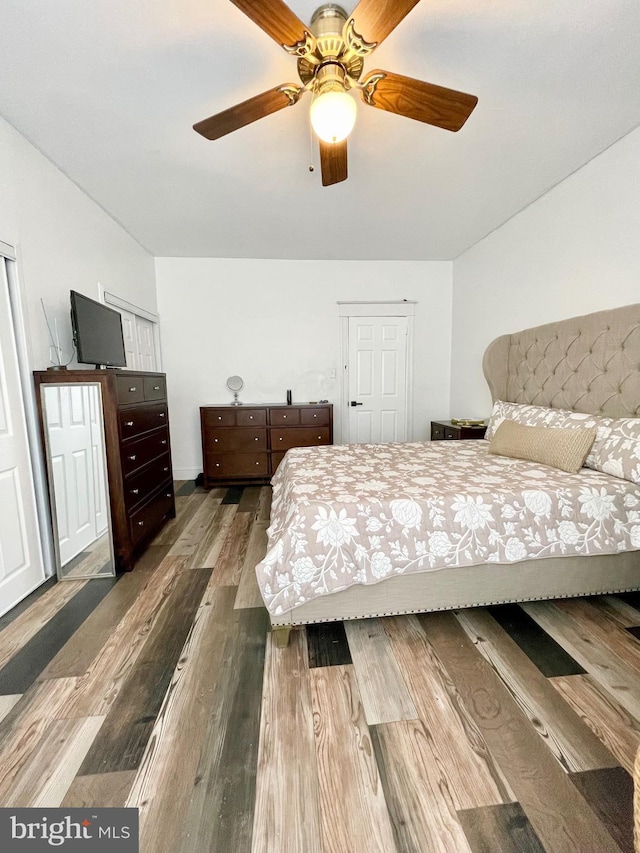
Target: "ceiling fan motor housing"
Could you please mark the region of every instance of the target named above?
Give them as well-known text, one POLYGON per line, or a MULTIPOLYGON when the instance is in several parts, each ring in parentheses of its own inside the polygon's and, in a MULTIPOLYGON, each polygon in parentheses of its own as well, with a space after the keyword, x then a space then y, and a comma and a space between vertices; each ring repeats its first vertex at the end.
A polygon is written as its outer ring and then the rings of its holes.
POLYGON ((347 19, 347 14, 339 5, 329 3, 321 6, 313 13, 311 20, 311 31, 316 38, 317 50, 323 58, 337 58, 344 49, 343 29, 347 19))
POLYGON ((343 91, 350 86, 349 79, 358 81, 363 69, 363 57, 351 52, 345 40, 345 26, 348 20, 348 14, 337 4, 329 3, 321 6, 312 15, 310 28, 315 40, 315 50, 313 56, 305 56, 298 59, 298 73, 303 84, 313 89, 315 94, 333 90, 343 91))

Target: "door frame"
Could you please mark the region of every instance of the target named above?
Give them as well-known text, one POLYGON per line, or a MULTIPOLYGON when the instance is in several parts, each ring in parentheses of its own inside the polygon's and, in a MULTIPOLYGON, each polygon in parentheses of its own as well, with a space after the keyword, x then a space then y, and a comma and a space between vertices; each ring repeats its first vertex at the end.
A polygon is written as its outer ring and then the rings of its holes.
POLYGON ((407 434, 407 441, 413 441, 414 429, 413 415, 414 411, 413 348, 415 321, 415 307, 418 303, 414 300, 399 300, 397 301, 376 301, 338 302, 340 326, 340 355, 342 368, 340 372, 340 400, 341 404, 340 421, 341 431, 339 443, 349 443, 349 363, 348 359, 349 347, 349 317, 407 317, 407 333, 405 387, 407 434))
POLYGON ((26 313, 24 307, 24 296, 19 274, 19 259, 15 247, 0 240, 0 263, 6 264, 9 300, 14 336, 16 353, 26 426, 28 449, 30 460, 36 507, 36 516, 39 533, 39 545, 44 573, 43 581, 56 574, 56 561, 52 526, 50 520, 50 507, 45 467, 40 448, 41 438, 38 413, 31 367, 30 350, 27 333, 26 313))

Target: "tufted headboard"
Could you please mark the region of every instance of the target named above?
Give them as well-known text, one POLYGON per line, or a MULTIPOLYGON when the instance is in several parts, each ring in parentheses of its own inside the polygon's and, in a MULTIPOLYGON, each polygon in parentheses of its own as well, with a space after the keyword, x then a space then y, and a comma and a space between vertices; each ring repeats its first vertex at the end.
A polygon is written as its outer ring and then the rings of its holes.
POLYGON ((486 349, 483 360, 483 368, 493 399, 620 417, 640 417, 640 303, 581 316, 498 337, 486 349))

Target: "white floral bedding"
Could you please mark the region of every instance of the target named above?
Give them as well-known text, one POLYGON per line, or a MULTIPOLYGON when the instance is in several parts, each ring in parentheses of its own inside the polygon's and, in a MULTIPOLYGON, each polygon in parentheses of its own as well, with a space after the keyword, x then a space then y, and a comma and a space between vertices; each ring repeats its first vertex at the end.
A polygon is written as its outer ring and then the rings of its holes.
POLYGON ((316 596, 333 593, 354 584, 374 584, 391 575, 492 562, 507 563, 552 556, 601 554, 640 549, 640 485, 584 468, 575 475, 530 462, 488 454, 487 440, 314 447, 289 450, 273 479, 273 502, 267 554, 256 568, 257 579, 268 610, 278 616, 316 596))

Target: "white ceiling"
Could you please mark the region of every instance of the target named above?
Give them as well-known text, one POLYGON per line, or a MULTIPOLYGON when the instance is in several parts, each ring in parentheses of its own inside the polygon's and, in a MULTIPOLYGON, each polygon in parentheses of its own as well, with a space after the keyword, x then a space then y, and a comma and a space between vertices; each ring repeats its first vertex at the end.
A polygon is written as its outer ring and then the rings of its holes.
MULTIPOLYGON (((212 143, 193 132, 191 124, 280 83, 297 81, 295 61, 227 0, 3 0, 0 63, 0 113, 155 255, 274 258, 401 259, 452 259, 640 123, 640 2, 626 0, 423 0, 365 63, 365 71, 381 68, 478 95, 479 104, 460 133, 454 134, 359 104, 357 125, 349 141, 349 180, 323 189, 316 147, 309 144, 308 99, 212 143), (311 155, 317 169, 308 172, 311 155)), ((305 23, 321 0, 291 0, 290 6, 305 23)))

